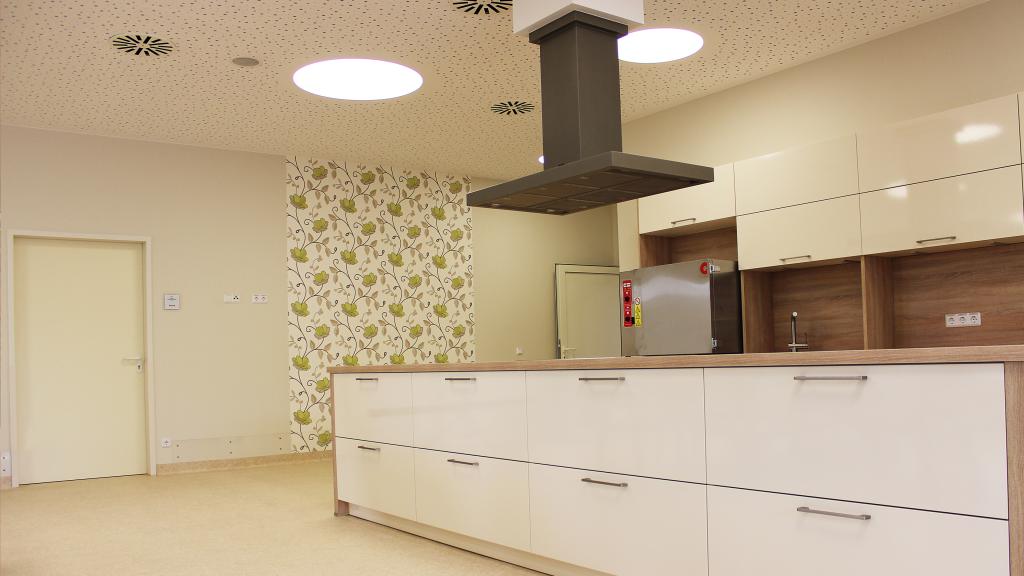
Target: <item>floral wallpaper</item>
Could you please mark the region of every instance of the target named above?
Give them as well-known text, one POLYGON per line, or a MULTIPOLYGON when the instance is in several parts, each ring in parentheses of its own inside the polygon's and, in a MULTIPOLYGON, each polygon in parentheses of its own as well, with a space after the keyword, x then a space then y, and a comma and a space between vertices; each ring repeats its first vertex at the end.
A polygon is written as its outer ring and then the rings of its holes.
POLYGON ((471 184, 468 178, 441 177, 424 172, 414 173, 383 166, 351 166, 341 161, 287 159, 288 272, 290 384, 292 446, 295 451, 329 450, 332 445, 328 366, 472 361, 474 357, 473 271, 471 243, 472 224, 465 198, 471 184))

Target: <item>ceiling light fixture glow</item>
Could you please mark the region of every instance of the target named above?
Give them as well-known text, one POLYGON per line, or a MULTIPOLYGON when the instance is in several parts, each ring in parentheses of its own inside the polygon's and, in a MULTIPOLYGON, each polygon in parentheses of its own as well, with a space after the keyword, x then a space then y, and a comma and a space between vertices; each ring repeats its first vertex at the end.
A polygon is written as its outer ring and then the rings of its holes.
POLYGON ((298 69, 293 76, 293 82, 300 88, 310 93, 334 99, 363 101, 391 99, 409 94, 419 89, 423 83, 422 75, 410 68, 393 62, 367 59, 332 59, 309 64, 298 69))
POLYGON ((544 155, 542 155, 538 158, 538 162, 542 164, 544 164, 545 159, 544 155))
POLYGON ((703 47, 704 41, 700 35, 689 30, 670 28, 654 28, 635 31, 619 39, 618 44, 619 59, 627 62, 638 63, 660 63, 683 59, 696 53, 703 47))

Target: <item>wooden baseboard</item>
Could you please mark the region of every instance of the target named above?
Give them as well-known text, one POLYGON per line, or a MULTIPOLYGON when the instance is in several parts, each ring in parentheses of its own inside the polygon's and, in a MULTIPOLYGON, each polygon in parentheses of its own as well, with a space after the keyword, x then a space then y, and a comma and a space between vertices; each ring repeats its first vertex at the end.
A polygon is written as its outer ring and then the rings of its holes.
POLYGON ((237 469, 277 465, 293 463, 327 460, 333 458, 333 450, 311 452, 296 452, 263 456, 232 459, 227 459, 161 464, 157 464, 157 475, 164 475, 237 469))
POLYGON ((351 516, 379 524, 484 556, 553 576, 611 576, 606 573, 591 570, 504 546, 462 535, 358 506, 350 505, 351 516))

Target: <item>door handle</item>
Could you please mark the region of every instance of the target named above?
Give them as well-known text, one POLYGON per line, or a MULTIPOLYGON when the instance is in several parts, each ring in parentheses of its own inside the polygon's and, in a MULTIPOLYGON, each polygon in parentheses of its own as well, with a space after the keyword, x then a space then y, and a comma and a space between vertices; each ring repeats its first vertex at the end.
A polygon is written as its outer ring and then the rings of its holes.
POLYGON ((858 375, 856 376, 794 376, 793 381, 867 381, 869 376, 863 375, 858 375))
POLYGON ((939 237, 917 240, 916 243, 919 244, 925 244, 933 242, 946 241, 954 241, 958 238, 955 234, 950 236, 939 237))
POLYGON ((866 521, 872 518, 870 514, 848 514, 814 509, 803 506, 797 508, 797 511, 801 513, 829 516, 834 517, 852 519, 866 521))
POLYGON ((594 484, 613 487, 626 488, 628 487, 628 483, 624 482, 610 482, 597 480, 590 478, 582 478, 581 482, 585 483, 594 484))
POLYGON ((144 357, 126 357, 121 360, 125 362, 134 362, 135 364, 136 370, 139 374, 143 372, 144 357))
POLYGON ((693 217, 689 217, 691 218, 687 218, 678 220, 671 221, 670 224, 673 226, 683 222, 689 222, 696 223, 697 218, 693 217))

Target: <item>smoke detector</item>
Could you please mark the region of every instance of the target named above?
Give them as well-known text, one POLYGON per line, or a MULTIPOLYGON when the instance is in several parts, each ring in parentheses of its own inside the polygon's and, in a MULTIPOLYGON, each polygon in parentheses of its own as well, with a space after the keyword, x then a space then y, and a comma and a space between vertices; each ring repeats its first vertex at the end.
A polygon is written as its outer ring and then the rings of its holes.
POLYGON ((173 50, 173 46, 167 41, 152 35, 142 34, 128 34, 116 36, 112 38, 112 44, 114 48, 128 54, 139 56, 158 56, 168 54, 173 50))

